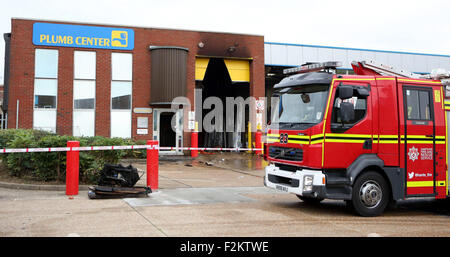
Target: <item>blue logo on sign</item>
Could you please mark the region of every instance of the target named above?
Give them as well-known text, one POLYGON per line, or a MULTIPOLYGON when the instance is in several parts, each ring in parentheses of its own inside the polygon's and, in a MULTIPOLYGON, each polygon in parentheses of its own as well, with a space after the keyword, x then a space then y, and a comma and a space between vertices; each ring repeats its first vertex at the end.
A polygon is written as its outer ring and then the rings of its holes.
POLYGON ((132 50, 134 49, 134 29, 115 28, 91 26, 45 23, 34 23, 33 28, 33 44, 37 45, 71 47, 92 48, 109 49, 132 50))

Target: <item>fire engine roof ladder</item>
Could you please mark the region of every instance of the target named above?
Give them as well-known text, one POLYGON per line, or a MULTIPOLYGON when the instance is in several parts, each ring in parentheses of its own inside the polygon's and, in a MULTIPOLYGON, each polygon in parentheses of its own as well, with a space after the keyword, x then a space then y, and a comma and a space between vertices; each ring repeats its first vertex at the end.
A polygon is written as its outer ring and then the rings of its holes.
POLYGON ((410 78, 423 79, 430 79, 441 80, 444 86, 450 86, 450 72, 445 70, 441 68, 433 69, 430 74, 422 75, 414 73, 393 67, 388 65, 382 64, 372 60, 368 60, 370 61, 352 62, 351 64, 355 71, 359 75, 374 75, 374 73, 385 76, 394 76, 410 78))

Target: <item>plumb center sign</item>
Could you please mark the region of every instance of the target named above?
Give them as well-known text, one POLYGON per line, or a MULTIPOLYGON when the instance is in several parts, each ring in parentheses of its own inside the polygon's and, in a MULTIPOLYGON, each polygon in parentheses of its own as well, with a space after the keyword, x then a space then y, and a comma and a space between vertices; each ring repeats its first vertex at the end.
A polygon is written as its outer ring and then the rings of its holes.
POLYGON ((62 24, 44 23, 33 23, 33 45, 55 46, 66 47, 91 48, 125 50, 134 50, 134 29, 116 28, 91 26, 62 24))

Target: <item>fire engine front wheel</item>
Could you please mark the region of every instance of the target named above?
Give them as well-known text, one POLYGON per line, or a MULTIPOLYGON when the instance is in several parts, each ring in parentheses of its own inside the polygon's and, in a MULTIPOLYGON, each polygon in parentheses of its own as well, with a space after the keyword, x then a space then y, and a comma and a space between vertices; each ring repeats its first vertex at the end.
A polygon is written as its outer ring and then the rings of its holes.
POLYGON ((352 200, 348 202, 350 202, 353 208, 359 215, 367 217, 371 217, 380 215, 385 209, 389 202, 390 196, 390 189, 386 181, 383 176, 375 172, 370 171, 362 174, 357 178, 353 187, 352 200))

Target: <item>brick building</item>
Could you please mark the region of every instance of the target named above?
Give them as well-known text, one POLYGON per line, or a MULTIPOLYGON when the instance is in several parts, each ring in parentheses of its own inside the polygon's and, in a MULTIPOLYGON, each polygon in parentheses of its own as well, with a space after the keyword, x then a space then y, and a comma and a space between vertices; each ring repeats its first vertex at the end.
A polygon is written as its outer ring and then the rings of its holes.
MULTIPOLYGON (((203 90, 203 99, 208 96, 224 97, 253 96, 257 98, 265 96, 264 43, 263 36, 136 27, 127 27, 115 25, 85 24, 12 18, 11 23, 11 33, 5 33, 5 95, 2 109, 8 113, 8 128, 44 129, 60 134, 83 136, 130 137, 136 139, 155 139, 168 146, 189 146, 194 117, 197 121, 202 118, 201 107, 202 101, 194 98, 194 88, 203 90), (192 105, 180 110, 170 105, 171 101, 178 96, 186 96, 192 105), (170 131, 171 126, 178 129, 170 131)), ((200 134, 200 145, 206 145, 214 135, 200 134)), ((215 145, 229 146, 229 141, 223 140, 215 145)), ((246 121, 254 121, 256 117, 250 117, 247 113, 246 121)))

